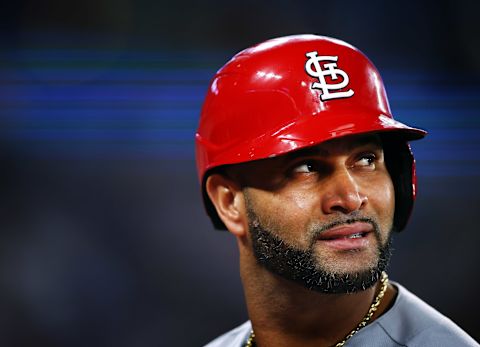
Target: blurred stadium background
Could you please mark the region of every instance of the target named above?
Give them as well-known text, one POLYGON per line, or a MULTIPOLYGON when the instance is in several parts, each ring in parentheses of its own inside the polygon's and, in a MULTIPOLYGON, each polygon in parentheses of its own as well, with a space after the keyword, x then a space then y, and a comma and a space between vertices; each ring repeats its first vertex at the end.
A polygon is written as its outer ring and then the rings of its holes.
POLYGON ((35 1, 2 2, 0 14, 0 346, 199 346, 246 319, 233 236, 213 230, 203 210, 195 171, 193 138, 203 97, 212 74, 237 51, 266 39, 289 34, 314 33, 342 38, 363 50, 375 63, 384 77, 393 111, 398 120, 429 130, 428 138, 412 145, 417 159, 419 191, 415 212, 407 231, 397 236, 390 277, 398 281, 459 324, 479 341, 480 337, 479 300, 480 229, 476 220, 480 201, 480 31, 478 23, 479 2, 462 0, 422 1, 298 1, 230 2, 91 0, 81 2, 35 1))

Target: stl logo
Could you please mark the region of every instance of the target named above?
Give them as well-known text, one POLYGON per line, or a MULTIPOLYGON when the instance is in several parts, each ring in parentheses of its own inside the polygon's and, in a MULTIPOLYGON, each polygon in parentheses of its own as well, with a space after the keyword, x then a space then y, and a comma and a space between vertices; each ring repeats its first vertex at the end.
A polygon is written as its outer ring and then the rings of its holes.
POLYGON ((346 72, 338 68, 337 65, 338 56, 316 56, 319 54, 315 51, 305 53, 308 58, 304 68, 309 76, 317 78, 320 82, 313 82, 311 86, 312 89, 319 89, 323 91, 319 98, 323 101, 338 98, 344 98, 351 97, 355 92, 351 89, 344 91, 337 91, 346 87, 349 82, 349 78, 346 72), (330 76, 332 81, 337 81, 339 74, 343 79, 340 83, 330 84, 326 82, 325 76, 330 76), (320 62, 330 62, 323 64, 323 68, 320 62))

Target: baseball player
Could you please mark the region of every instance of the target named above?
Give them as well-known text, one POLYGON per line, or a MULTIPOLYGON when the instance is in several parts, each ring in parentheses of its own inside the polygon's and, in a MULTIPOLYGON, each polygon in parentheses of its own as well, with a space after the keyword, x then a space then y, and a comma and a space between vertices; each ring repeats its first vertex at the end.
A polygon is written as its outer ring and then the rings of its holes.
POLYGON ((239 248, 240 272, 246 299, 249 321, 209 343, 207 347, 356 346, 480 346, 451 321, 397 283, 389 280, 386 271, 390 256, 391 234, 405 229, 415 198, 416 181, 414 160, 408 141, 422 139, 426 131, 408 126, 393 119, 380 74, 367 57, 354 47, 337 39, 312 35, 298 35, 269 40, 240 52, 216 73, 209 86, 196 135, 196 160, 206 210, 216 228, 225 229, 235 236, 239 248))

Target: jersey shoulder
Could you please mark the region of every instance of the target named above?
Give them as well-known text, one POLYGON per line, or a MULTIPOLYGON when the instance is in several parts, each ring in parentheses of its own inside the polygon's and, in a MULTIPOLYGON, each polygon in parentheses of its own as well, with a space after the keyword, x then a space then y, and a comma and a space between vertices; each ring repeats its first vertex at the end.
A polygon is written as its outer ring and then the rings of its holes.
POLYGON ((398 294, 395 302, 391 309, 382 316, 376 322, 393 341, 402 346, 433 346, 437 347, 446 346, 480 346, 479 344, 451 320, 439 312, 402 286, 397 283, 393 283, 398 289, 398 294))

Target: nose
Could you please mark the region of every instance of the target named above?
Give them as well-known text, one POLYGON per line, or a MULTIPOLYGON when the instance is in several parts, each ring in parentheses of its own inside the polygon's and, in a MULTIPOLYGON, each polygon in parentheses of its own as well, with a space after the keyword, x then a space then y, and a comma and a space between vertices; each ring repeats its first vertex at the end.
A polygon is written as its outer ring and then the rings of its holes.
POLYGON ((321 199, 323 213, 327 214, 338 213, 348 214, 355 211, 363 209, 368 202, 368 197, 362 193, 359 184, 353 175, 349 172, 348 168, 343 168, 345 169, 333 172, 326 182, 322 182, 323 187, 321 199))

